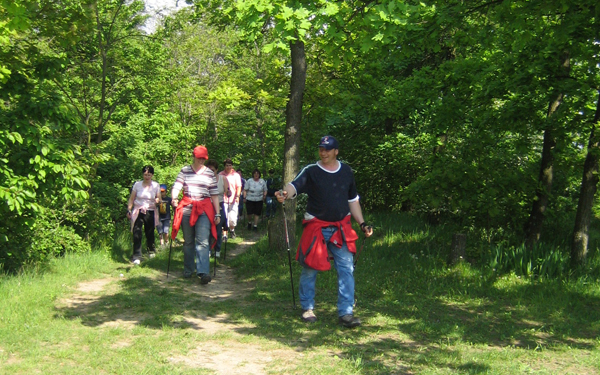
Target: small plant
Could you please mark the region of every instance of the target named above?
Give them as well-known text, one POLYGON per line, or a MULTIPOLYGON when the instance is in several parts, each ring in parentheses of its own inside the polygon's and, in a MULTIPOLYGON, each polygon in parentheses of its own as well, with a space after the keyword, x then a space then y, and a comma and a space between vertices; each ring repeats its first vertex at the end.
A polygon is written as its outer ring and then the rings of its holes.
POLYGON ((552 246, 539 244, 530 249, 523 244, 517 246, 511 245, 493 245, 490 250, 488 259, 484 259, 484 262, 488 267, 501 273, 506 273, 513 272, 519 276, 555 279, 561 279, 569 276, 569 254, 558 246, 552 246))

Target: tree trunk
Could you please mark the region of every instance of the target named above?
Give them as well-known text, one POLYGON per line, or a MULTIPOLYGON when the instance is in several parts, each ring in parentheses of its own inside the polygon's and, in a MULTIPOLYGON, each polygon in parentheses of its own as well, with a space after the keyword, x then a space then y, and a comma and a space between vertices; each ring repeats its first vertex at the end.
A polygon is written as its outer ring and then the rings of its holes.
MULTIPOLYGON (((547 115, 547 127, 545 128, 541 163, 538 181, 539 183, 529 219, 526 228, 526 234, 525 243, 527 248, 531 248, 537 244, 541 236, 542 228, 552 186, 553 178, 554 154, 554 150, 556 143, 552 121, 553 117, 561 103, 563 98, 563 93, 558 93, 554 101, 549 104, 547 115)), ((568 76, 570 61, 568 53, 564 52, 562 64, 563 72, 563 78, 568 76)))
POLYGON ((545 213, 548 203, 553 180, 553 164, 554 160, 553 153, 556 145, 556 141, 554 137, 552 128, 548 127, 544 133, 544 137, 541 164, 538 182, 539 185, 536 191, 536 196, 534 200, 527 227, 526 236, 526 246, 529 248, 533 247, 540 240, 545 213))
MULTIPOLYGON (((290 96, 286 108, 286 124, 284 150, 283 173, 283 186, 290 182, 297 174, 299 170, 299 157, 301 129, 303 95, 305 87, 307 69, 304 45, 304 43, 298 39, 290 43, 292 70, 290 86, 290 96)), ((287 245, 284 237, 281 243, 282 236, 275 233, 284 233, 285 229, 283 225, 283 215, 282 210, 277 210, 275 219, 270 221, 269 228, 269 244, 273 250, 287 250, 287 245)), ((288 200, 285 207, 288 224, 288 228, 290 247, 294 248, 295 241, 296 223, 295 217, 296 205, 295 200, 288 200)))
POLYGON ((449 259, 449 264, 455 264, 464 261, 466 257, 466 235, 462 233, 455 233, 452 238, 451 251, 449 259))
POLYGON ((573 268, 584 264, 587 257, 589 233, 588 235, 592 214, 592 209, 599 179, 598 175, 599 171, 600 138, 597 132, 597 127, 600 121, 600 90, 599 97, 590 135, 588 146, 588 151, 584 165, 582 181, 578 203, 574 229, 573 240, 571 250, 571 264, 573 268))

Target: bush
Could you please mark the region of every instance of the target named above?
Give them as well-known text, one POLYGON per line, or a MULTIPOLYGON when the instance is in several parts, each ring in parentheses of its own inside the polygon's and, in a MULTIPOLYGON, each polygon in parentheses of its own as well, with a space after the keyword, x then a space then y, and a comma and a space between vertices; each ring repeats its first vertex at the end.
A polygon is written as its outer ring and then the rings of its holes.
POLYGON ((61 218, 62 214, 60 210, 45 209, 34 218, 20 216, 9 219, 2 239, 4 243, 0 247, 0 271, 13 273, 27 265, 32 265, 44 262, 53 257, 61 256, 68 252, 73 253, 87 252, 91 250, 89 243, 78 234, 73 227, 66 225, 61 218))

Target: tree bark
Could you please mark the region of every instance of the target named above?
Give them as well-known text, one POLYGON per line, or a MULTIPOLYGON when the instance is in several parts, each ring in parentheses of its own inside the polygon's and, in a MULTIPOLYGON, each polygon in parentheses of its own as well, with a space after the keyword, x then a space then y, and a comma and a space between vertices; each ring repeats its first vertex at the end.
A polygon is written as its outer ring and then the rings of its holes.
MULTIPOLYGON (((539 182, 529 219, 526 228, 526 234, 525 243, 527 248, 531 248, 537 244, 541 236, 543 223, 545 218, 545 213, 547 208, 553 180, 554 150, 556 143, 552 121, 553 116, 556 112, 562 101, 564 94, 558 93, 555 99, 549 105, 547 116, 547 125, 544 131, 544 136, 542 156, 538 181, 539 182)), ((563 74, 563 78, 568 76, 570 61, 569 54, 565 52, 562 62, 563 74)))
MULTIPOLYGON (((284 149, 283 174, 283 186, 290 182, 297 174, 299 170, 300 146, 302 111, 303 97, 305 86, 307 69, 305 51, 303 42, 298 38, 290 43, 292 71, 290 85, 290 96, 286 108, 286 123, 284 149)), ((269 243, 272 249, 279 251, 287 250, 287 244, 284 237, 277 233, 284 233, 285 229, 283 223, 283 214, 282 210, 277 210, 275 220, 271 220, 269 224, 269 243)), ((295 218, 296 204, 294 200, 288 200, 285 206, 288 228, 290 247, 294 247, 295 242, 296 222, 295 218)))
POLYGON ((600 90, 599 92, 599 99, 597 102, 597 107, 593 121, 588 146, 588 150, 584 166, 582 181, 578 203, 574 229, 573 240, 571 248, 571 266, 575 267, 583 265, 586 261, 588 249, 589 229, 597 186, 599 179, 598 175, 599 171, 600 139, 598 135, 597 128, 600 122, 600 90))
POLYGON ((541 164, 538 180, 538 186, 527 226, 526 237, 526 244, 527 248, 531 248, 539 241, 541 234, 546 211, 552 186, 553 178, 554 149, 556 145, 556 141, 554 137, 552 127, 547 127, 544 133, 544 137, 541 164))

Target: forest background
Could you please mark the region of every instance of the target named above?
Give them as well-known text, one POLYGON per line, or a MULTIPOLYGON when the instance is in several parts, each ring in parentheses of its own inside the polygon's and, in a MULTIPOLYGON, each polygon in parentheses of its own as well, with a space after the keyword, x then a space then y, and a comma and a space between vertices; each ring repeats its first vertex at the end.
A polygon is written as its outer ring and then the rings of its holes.
POLYGON ((407 211, 426 218, 433 225, 446 227, 449 234, 442 252, 451 252, 451 233, 465 235, 467 260, 557 278, 579 273, 598 279, 598 206, 595 199, 598 171, 600 4, 592 0, 520 1, 307 1, 197 1, 175 13, 161 17, 153 33, 143 27, 149 16, 142 1, 104 0, 0 0, 0 198, 0 270, 11 273, 61 254, 109 248, 117 233, 127 230, 126 203, 133 182, 140 179, 142 165, 154 165, 156 181, 171 185, 181 167, 190 162, 190 151, 197 144, 207 145, 210 157, 220 161, 230 157, 246 177, 254 168, 275 170, 287 183, 302 165, 315 161, 317 139, 328 133, 340 140, 340 158, 354 169, 363 207, 368 212, 407 211))

